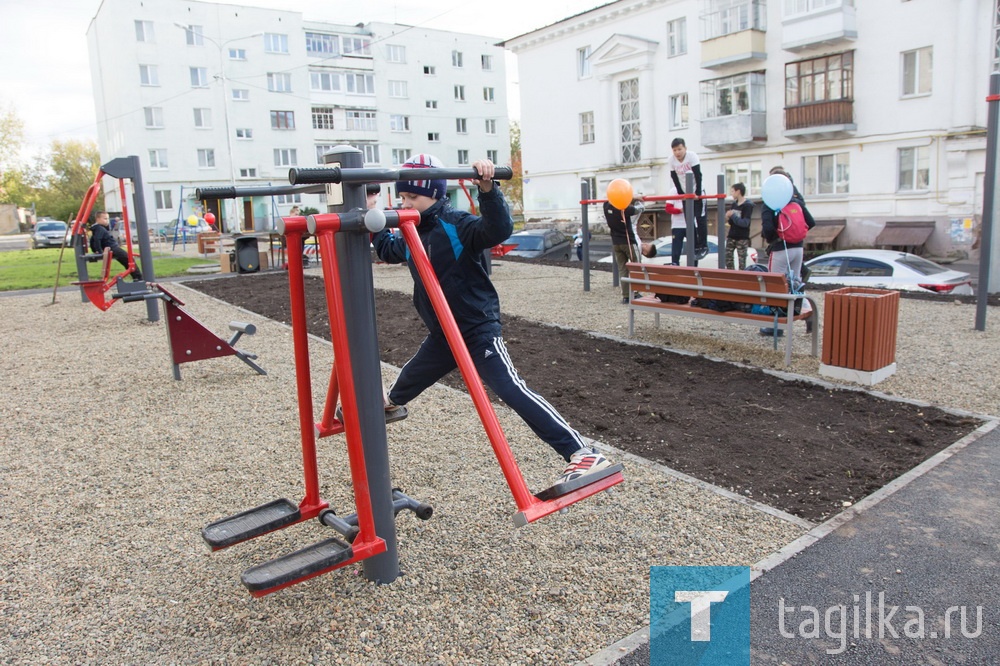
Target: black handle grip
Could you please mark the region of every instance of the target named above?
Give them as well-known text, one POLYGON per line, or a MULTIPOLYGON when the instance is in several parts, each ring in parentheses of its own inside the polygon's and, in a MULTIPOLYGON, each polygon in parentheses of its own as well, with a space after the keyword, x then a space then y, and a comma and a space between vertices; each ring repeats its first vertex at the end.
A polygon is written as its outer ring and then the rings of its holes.
MULTIPOLYGON (((393 169, 347 168, 334 167, 330 168, 294 168, 289 170, 289 182, 294 185, 328 183, 371 183, 439 179, 451 180, 466 179, 479 179, 479 173, 473 168, 411 168, 393 169)), ((495 180, 510 180, 513 176, 512 167, 496 167, 494 176, 495 180)))
POLYGON ((205 199, 227 199, 236 198, 236 188, 231 186, 225 187, 214 187, 196 188, 196 199, 200 200, 205 199))

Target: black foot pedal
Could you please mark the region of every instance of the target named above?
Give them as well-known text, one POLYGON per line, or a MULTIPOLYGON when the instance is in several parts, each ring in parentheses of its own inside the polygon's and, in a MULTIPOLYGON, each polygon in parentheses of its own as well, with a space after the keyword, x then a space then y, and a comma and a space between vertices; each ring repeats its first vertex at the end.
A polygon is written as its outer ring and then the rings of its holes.
POLYGON ((202 537, 213 550, 221 549, 281 528, 299 521, 301 517, 299 507, 287 499, 283 498, 212 523, 203 528, 202 537))
MULTIPOLYGON (((394 409, 385 411, 385 418, 386 424, 405 419, 408 415, 408 409, 404 406, 398 406, 394 409)), ((342 407, 338 405, 335 411, 336 420, 343 421, 343 416, 342 407)))
POLYGON ((322 573, 349 561, 353 556, 353 547, 335 537, 312 545, 306 548, 250 568, 242 574, 241 580, 251 593, 264 593, 322 573))
POLYGON ((585 486, 589 485, 623 470, 623 464, 615 464, 606 468, 580 477, 571 481, 556 484, 534 495, 541 501, 546 501, 560 497, 585 486))

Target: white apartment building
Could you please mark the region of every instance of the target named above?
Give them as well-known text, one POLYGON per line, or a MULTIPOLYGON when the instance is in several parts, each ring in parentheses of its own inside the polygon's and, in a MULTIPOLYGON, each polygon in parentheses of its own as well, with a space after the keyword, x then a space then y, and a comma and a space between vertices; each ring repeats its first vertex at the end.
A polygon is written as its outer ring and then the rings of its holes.
MULTIPOLYGON (((667 164, 673 138, 679 137, 700 156, 706 193, 717 194, 717 175, 725 175, 725 192, 735 182, 744 182, 756 200, 771 167, 782 165, 790 172, 816 218, 846 225, 836 242, 838 248, 876 245, 917 246, 921 236, 928 253, 941 255, 971 246, 982 212, 986 114, 990 74, 995 68, 998 0, 618 0, 504 42, 517 55, 520 79, 525 218, 580 220, 580 181, 587 180, 599 199, 612 179, 625 178, 642 194, 674 194, 667 164)), ((652 215, 643 222, 644 236, 669 235, 669 217, 652 215)), ((599 208, 593 207, 589 219, 603 221, 599 208)))
MULTIPOLYGON (((383 23, 350 26, 307 20, 297 12, 184 0, 103 0, 87 31, 98 124, 98 140, 102 163, 117 157, 137 154, 142 162, 147 218, 151 225, 161 225, 199 210, 200 205, 222 218, 224 230, 266 230, 295 204, 325 209, 322 195, 306 194, 249 198, 223 203, 195 201, 196 187, 288 185, 288 168, 322 165, 322 155, 335 145, 350 144, 363 152, 366 167, 394 167, 420 151, 434 154, 448 166, 459 166, 486 157, 501 165, 510 162, 504 50, 487 37, 383 23)), ((106 193, 109 208, 118 209, 116 189, 106 193)), ((462 206, 466 196, 452 193, 457 204, 462 206)))

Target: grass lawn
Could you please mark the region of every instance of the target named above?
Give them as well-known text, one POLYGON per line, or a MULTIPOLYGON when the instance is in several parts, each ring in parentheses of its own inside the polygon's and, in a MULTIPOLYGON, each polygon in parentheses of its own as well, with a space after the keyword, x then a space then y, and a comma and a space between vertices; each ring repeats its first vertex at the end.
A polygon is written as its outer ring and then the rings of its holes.
MULTIPOLYGON (((56 278, 60 249, 50 248, 44 249, 0 252, 0 291, 46 288, 53 288, 56 278)), ((166 255, 153 252, 156 279, 184 275, 191 266, 211 263, 203 259, 166 255)), ((71 250, 67 249, 63 256, 58 286, 68 286, 77 279, 75 259, 71 250)), ((91 279, 97 277, 101 270, 101 263, 88 264, 88 272, 91 279)), ((112 265, 113 276, 124 269, 116 260, 112 265)))

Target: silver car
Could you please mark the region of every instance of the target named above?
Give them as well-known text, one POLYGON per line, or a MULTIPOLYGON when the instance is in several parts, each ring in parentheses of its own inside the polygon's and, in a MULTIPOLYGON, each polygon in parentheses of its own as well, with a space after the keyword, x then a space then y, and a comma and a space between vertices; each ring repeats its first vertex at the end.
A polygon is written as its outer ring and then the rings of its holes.
POLYGON ((39 220, 36 224, 34 231, 31 236, 32 243, 32 247, 36 249, 44 247, 61 247, 68 235, 69 229, 65 222, 55 220, 39 220))
POLYGON ((953 270, 914 254, 889 250, 858 249, 830 252, 805 263, 810 272, 809 284, 832 284, 951 295, 972 295, 971 276, 967 273, 953 270))

